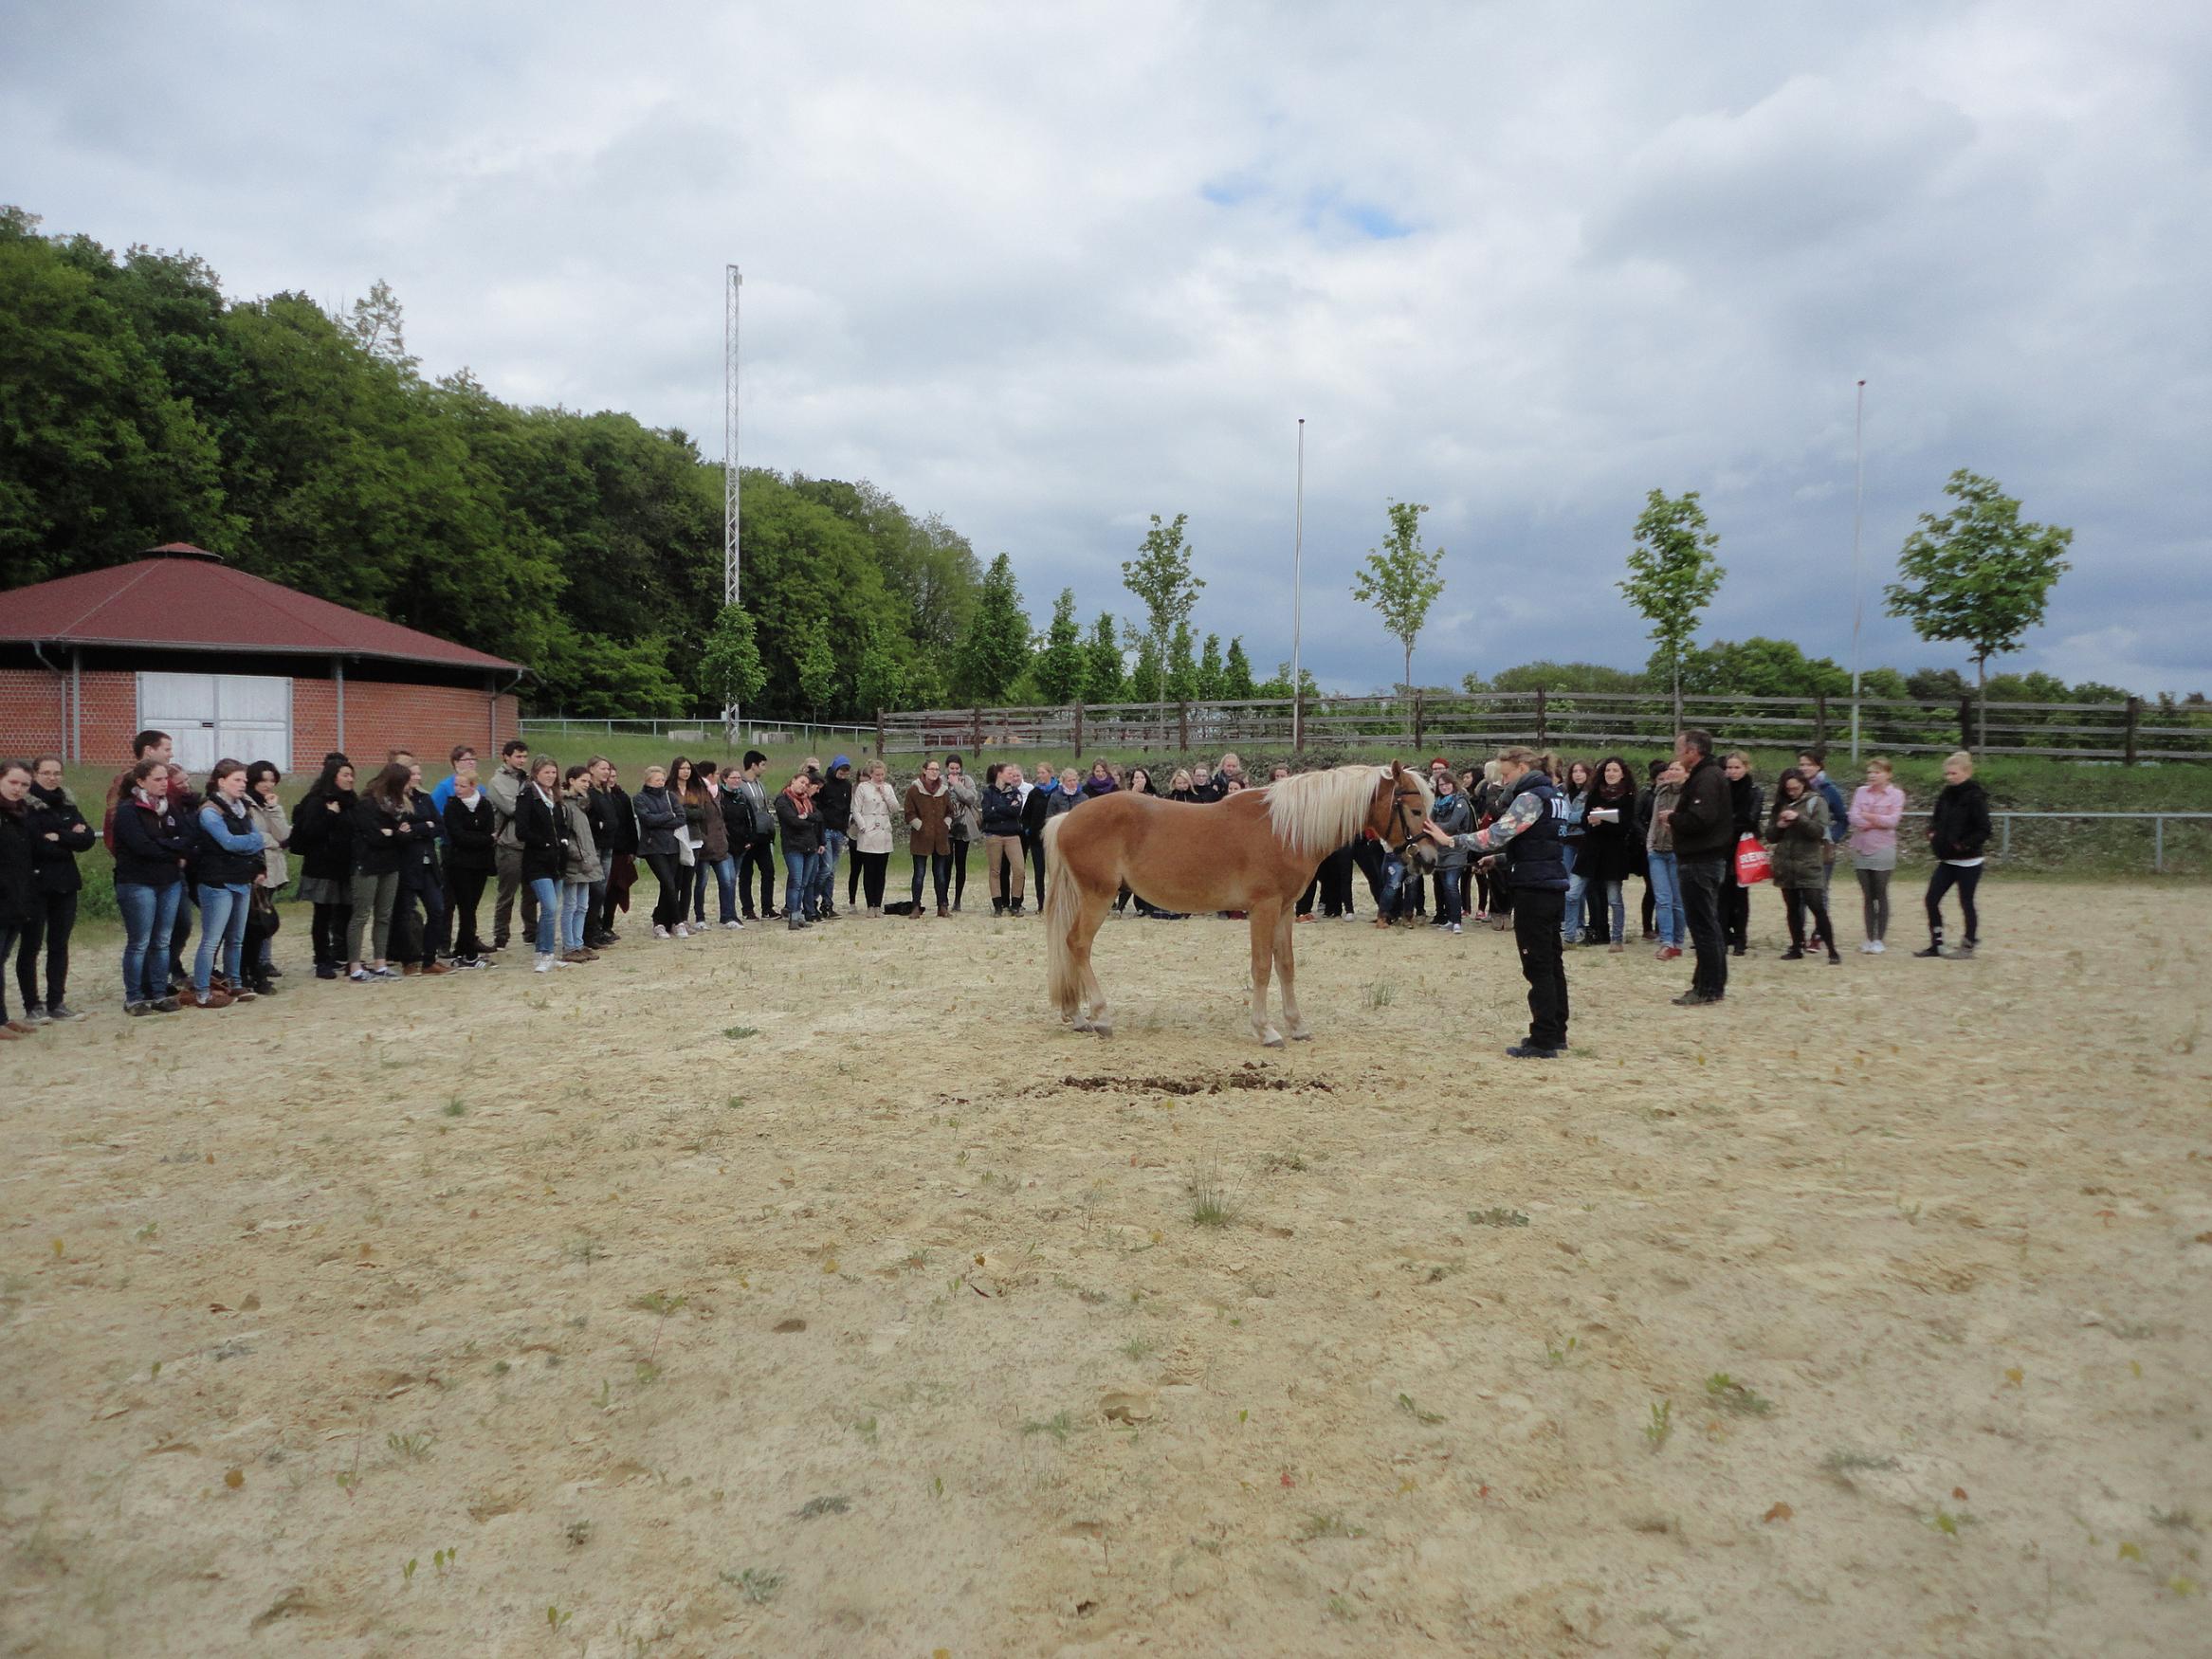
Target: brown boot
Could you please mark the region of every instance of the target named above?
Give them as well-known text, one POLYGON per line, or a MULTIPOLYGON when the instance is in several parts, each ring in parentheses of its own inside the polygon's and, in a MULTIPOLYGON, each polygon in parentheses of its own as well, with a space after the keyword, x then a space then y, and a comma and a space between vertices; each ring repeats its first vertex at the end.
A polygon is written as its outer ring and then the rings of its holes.
POLYGON ((909 918, 915 920, 923 919, 925 912, 918 901, 909 913, 909 918))
POLYGON ((948 919, 950 911, 947 905, 941 903, 937 909, 937 915, 939 919, 948 919))

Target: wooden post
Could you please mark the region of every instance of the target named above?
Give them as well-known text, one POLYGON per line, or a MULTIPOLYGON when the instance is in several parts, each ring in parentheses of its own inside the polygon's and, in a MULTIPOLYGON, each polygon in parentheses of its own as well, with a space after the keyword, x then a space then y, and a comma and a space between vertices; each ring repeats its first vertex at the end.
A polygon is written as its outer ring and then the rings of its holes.
POLYGON ((1546 694, 1541 687, 1535 693, 1535 713, 1537 731, 1537 740, 1539 747, 1548 746, 1546 694))
POLYGON ((1305 723, 1303 718, 1302 684, 1293 684, 1293 723, 1294 754, 1302 756, 1304 751, 1305 723))
POLYGON ((2137 697, 2130 696, 2126 705, 2125 757, 2124 764, 2131 766, 2137 763, 2138 727, 2142 701, 2137 697))
POLYGON ((877 739, 876 754, 879 758, 887 756, 886 720, 885 711, 879 706, 876 722, 877 732, 877 739))
POLYGON ((1180 701, 1179 704, 1179 746, 1180 754, 1187 755, 1190 749, 1189 733, 1189 706, 1187 701, 1180 701))
POLYGON ((1958 713, 1961 738, 1960 743, 1961 749, 1970 753, 1974 751, 1974 705, 1972 697, 1961 697, 1958 713))
POLYGON ((1815 695, 1815 732, 1814 740, 1817 745, 1824 746, 1827 741, 1827 700, 1824 692, 1815 695))
POLYGON ((969 745, 971 756, 979 752, 982 746, 982 732, 981 712, 978 706, 972 710, 971 738, 969 745))
POLYGON ((1073 756, 1077 760, 1081 757, 1083 745, 1084 709, 1083 704, 1079 702, 1073 705, 1073 756))
POLYGON ((1417 688, 1414 691, 1413 726, 1414 747, 1417 760, 1419 752, 1424 748, 1425 721, 1425 700, 1423 691, 1417 688))

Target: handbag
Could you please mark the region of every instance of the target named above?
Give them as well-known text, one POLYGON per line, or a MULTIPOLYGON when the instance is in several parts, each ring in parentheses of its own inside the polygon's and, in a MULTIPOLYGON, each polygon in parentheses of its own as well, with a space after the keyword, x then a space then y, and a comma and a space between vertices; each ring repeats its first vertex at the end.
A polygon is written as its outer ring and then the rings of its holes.
POLYGON ((248 913, 246 931, 248 938, 265 938, 275 935, 281 926, 281 916, 277 908, 273 892, 265 884, 256 884, 250 889, 248 913))
POLYGON ((1746 887, 1771 879, 1772 859, 1765 847, 1754 836, 1746 833, 1738 842, 1735 856, 1735 867, 1738 884, 1746 887))
POLYGON ((679 830, 678 835, 679 846, 678 856, 680 866, 684 867, 693 867, 696 864, 696 853, 686 831, 679 830))

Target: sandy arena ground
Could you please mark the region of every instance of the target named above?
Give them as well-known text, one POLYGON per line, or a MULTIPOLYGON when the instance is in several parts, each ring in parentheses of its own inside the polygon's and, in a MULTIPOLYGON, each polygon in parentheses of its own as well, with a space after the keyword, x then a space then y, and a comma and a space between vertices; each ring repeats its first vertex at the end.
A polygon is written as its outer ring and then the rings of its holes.
POLYGON ((976 916, 623 944, 593 967, 355 989, 306 978, 290 929, 283 996, 221 1013, 131 1021, 113 1008, 104 949, 79 970, 100 1017, 8 1050, 0 1325, 0 1653, 828 1655, 1562 1653, 2170 1655, 2211 1650, 2212 1042, 2204 1030, 2212 891, 2006 884, 1986 887, 1987 954, 1969 964, 1890 957, 1783 964, 1765 942, 1720 1013, 1671 1008, 1688 965, 1573 952, 1575 1059, 1533 1069, 1498 1057, 1523 1018, 1508 939, 1301 927, 1311 1046, 1264 1052, 1245 1032, 1240 924, 1110 922, 1098 957, 1122 1023, 1110 1044, 1059 1031, 1042 1005, 1040 923, 976 916), (1194 1222, 1194 1185, 1217 1187, 1225 1225, 1194 1222))

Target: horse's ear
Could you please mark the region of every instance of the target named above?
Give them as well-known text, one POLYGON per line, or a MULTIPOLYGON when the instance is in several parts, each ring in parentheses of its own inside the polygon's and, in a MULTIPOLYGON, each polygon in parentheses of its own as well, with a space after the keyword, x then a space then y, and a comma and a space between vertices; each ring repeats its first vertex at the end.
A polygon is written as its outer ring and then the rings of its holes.
POLYGON ((1404 769, 1401 761, 1394 758, 1389 767, 1389 775, 1394 781, 1403 775, 1404 769))

